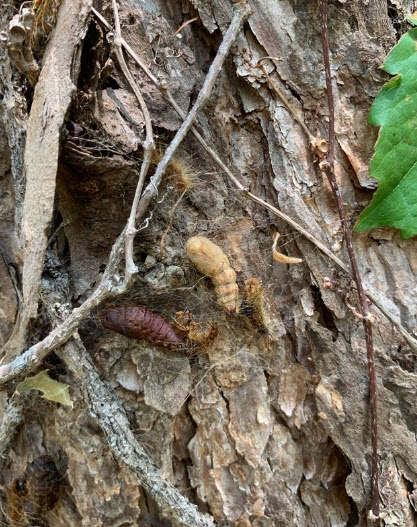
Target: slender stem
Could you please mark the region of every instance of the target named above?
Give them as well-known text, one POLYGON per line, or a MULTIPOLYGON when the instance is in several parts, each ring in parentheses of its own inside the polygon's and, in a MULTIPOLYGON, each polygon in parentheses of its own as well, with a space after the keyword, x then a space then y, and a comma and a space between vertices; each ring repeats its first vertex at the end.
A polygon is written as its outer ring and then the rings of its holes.
MULTIPOLYGON (((121 43, 123 47, 145 73, 148 77, 156 86, 160 86, 160 81, 154 76, 144 63, 128 44, 126 42, 124 39, 121 39, 121 43)), ((99 11, 98 11, 93 7, 90 8, 96 18, 105 26, 107 30, 112 31, 112 27, 102 15, 99 11)))
POLYGON ((372 446, 371 467, 372 513, 378 519, 380 510, 378 483, 378 456, 377 411, 376 376, 375 372, 372 325, 370 318, 369 303, 365 294, 359 269, 352 241, 352 235, 334 169, 335 125, 335 119, 334 102, 331 77, 327 25, 327 0, 319 0, 321 25, 321 33, 329 113, 329 151, 323 168, 332 190, 343 229, 350 261, 354 280, 356 284, 365 334, 367 353, 370 388, 371 439, 372 446))
POLYGON ((68 340, 72 334, 78 327, 81 322, 90 314, 91 310, 107 297, 110 296, 107 288, 102 281, 98 289, 78 308, 74 309, 65 321, 53 330, 41 341, 31 347, 21 355, 10 362, 0 366, 0 386, 20 375, 26 374, 35 369, 49 353, 68 340))
POLYGON ((123 55, 121 31, 119 14, 116 0, 113 0, 113 7, 115 27, 114 43, 116 56, 123 73, 134 93, 139 103, 145 122, 146 137, 143 146, 144 153, 137 186, 127 225, 125 236, 125 268, 124 285, 129 285, 133 276, 137 273, 138 269, 133 260, 133 243, 136 232, 135 226, 137 210, 142 191, 147 173, 151 164, 153 151, 155 147, 151 117, 149 111, 141 93, 127 65, 123 55))
MULTIPOLYGON (((286 109, 290 112, 293 118, 301 127, 311 143, 313 143, 316 139, 311 133, 305 124, 300 118, 289 101, 272 80, 262 63, 259 60, 259 66, 258 66, 261 70, 263 74, 268 81, 277 96, 281 101, 284 105, 286 109)), ((265 57, 262 59, 269 58, 270 57, 265 57)))
POLYGON ((217 78, 223 66, 225 60, 240 31, 243 24, 250 14, 249 8, 245 5, 236 4, 234 16, 215 57, 210 67, 202 88, 193 107, 185 118, 182 124, 168 147, 155 172, 145 190, 140 201, 137 214, 137 221, 142 219, 152 199, 156 196, 158 188, 170 160, 176 151, 178 147, 192 126, 198 114, 205 105, 209 98, 217 78))
POLYGON ((172 38, 174 38, 187 26, 193 22, 199 20, 199 17, 195 17, 193 18, 188 20, 181 25, 175 32, 172 36, 172 38))

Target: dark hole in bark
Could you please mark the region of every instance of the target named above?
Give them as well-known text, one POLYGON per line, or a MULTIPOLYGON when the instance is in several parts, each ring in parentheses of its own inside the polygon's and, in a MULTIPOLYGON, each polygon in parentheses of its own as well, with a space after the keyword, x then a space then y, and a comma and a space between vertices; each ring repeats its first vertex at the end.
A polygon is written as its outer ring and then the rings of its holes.
POLYGON ((68 374, 68 371, 61 359, 60 359, 56 353, 52 352, 45 359, 43 363, 46 369, 48 369, 48 375, 53 379, 58 381, 60 380, 60 376, 64 376, 68 374))
POLYGON ((120 86, 116 79, 111 76, 108 76, 104 81, 101 86, 101 87, 104 91, 107 88, 111 88, 115 90, 118 89, 120 89, 120 86))
POLYGON ((397 39, 400 39, 405 30, 404 24, 402 22, 405 18, 403 14, 399 13, 398 7, 390 0, 388 0, 387 13, 393 27, 395 31, 397 39))
POLYGON ((91 22, 90 24, 85 38, 81 56, 81 65, 80 74, 78 80, 78 88, 83 91, 87 92, 91 79, 95 76, 101 48, 102 33, 99 27, 95 22, 91 22))
POLYGON ((327 329, 331 330, 334 338, 337 334, 337 329, 334 320, 332 312, 328 309, 321 296, 320 291, 316 286, 312 285, 311 287, 313 292, 313 298, 316 311, 319 313, 318 323, 327 329))

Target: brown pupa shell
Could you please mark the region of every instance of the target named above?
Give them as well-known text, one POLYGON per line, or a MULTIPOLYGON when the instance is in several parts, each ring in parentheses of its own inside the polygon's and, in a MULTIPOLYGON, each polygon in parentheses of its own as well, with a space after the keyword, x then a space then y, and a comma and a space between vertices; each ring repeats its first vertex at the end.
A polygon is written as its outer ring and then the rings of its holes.
POLYGON ((57 468, 54 462, 50 456, 41 456, 30 463, 27 467, 24 475, 16 478, 7 490, 8 507, 7 511, 7 515, 12 525, 32 525, 33 520, 40 519, 45 512, 53 509, 59 497, 61 485, 61 477, 57 468))
POLYGON ((210 277, 213 283, 219 304, 230 312, 236 312, 238 300, 238 287, 236 281, 236 273, 231 267, 228 259, 222 249, 207 238, 202 236, 196 236, 189 239, 186 244, 186 248, 189 258, 198 270, 203 274, 210 277))
POLYGON ((206 348, 212 344, 218 335, 218 328, 216 324, 206 324, 194 321, 192 313, 188 311, 177 311, 175 321, 176 331, 183 335, 187 338, 187 342, 189 345, 188 353, 199 353, 202 349, 206 348))
POLYGON ((185 344, 175 332, 171 323, 163 317, 144 306, 120 306, 108 309, 100 314, 100 318, 102 325, 106 328, 119 333, 128 337, 146 340, 154 344, 173 349, 178 348, 186 348, 185 344))

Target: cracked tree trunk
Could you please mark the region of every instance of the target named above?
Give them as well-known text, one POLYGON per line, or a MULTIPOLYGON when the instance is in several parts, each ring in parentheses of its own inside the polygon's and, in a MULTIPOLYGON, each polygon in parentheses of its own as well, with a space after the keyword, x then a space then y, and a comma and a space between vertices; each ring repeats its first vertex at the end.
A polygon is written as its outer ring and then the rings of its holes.
MULTIPOLYGON (((133 259, 140 271, 128 293, 112 302, 119 305, 144 305, 172 322, 177 311, 190 311, 203 328, 217 324, 218 337, 195 355, 169 350, 103 329, 99 320, 100 306, 78 329, 91 360, 77 361, 85 376, 78 376, 76 355, 66 357, 64 347, 46 358, 43 367, 52 377, 70 385, 73 409, 44 400, 34 391, 17 402, 11 399, 17 383, 9 383, 1 393, 1 482, 4 491, 35 457, 49 454, 62 474, 62 490, 57 505, 41 520, 49 526, 181 526, 181 516, 169 515, 169 504, 151 496, 157 487, 138 475, 141 466, 123 460, 124 437, 142 446, 129 460, 149 456, 167 482, 171 482, 210 524, 209 513, 218 525, 246 527, 316 527, 365 526, 370 506, 370 464, 369 387, 363 326, 347 306, 358 304, 351 280, 302 235, 237 191, 190 132, 178 151, 135 239, 133 259), (260 279, 263 293, 263 318, 228 315, 217 303, 213 284, 197 272, 186 255, 185 242, 193 235, 205 235, 222 248, 236 273, 242 302, 247 279, 260 279), (100 408, 100 389, 114 407, 125 408, 119 422, 131 432, 116 438, 118 421, 100 408), (273 260, 272 245, 276 231, 281 233, 279 250, 304 261, 288 266, 273 260), (94 390, 87 384, 99 374, 103 382, 94 390)), ((143 114, 114 57, 108 30, 91 15, 78 37, 59 9, 60 38, 75 50, 68 64, 73 85, 54 117, 66 121, 51 140, 59 152, 55 200, 32 216, 24 212, 25 189, 36 188, 36 173, 55 159, 30 156, 31 187, 27 187, 23 159, 34 93, 27 80, 12 66, 5 47, 0 47, 0 252, 0 344, 9 340, 23 301, 20 280, 25 261, 22 216, 45 236, 46 256, 38 262, 42 274, 39 297, 33 299, 28 336, 20 352, 47 336, 60 315, 81 305, 100 282, 111 247, 127 221, 140 170, 145 136, 143 114)), ((317 0, 248 0, 252 13, 225 64, 212 95, 197 122, 197 130, 242 183, 244 188, 283 211, 348 263, 342 231, 331 192, 312 155, 307 133, 277 96, 257 63, 265 55, 274 59, 263 62, 266 71, 312 136, 327 137, 327 105, 317 0)), ((370 199, 376 182, 369 178, 368 167, 377 131, 366 124, 371 103, 387 76, 377 68, 407 26, 404 20, 416 8, 415 1, 343 2, 329 2, 329 40, 336 113, 335 169, 351 227, 370 199)), ((228 0, 119 1, 122 36, 156 77, 164 80, 185 115, 193 105, 232 16, 233 3, 228 0)), ((416 357, 406 341, 379 311, 373 308, 378 400, 380 495, 385 525, 414 526, 417 520, 417 372, 416 357)), ((403 241, 395 230, 386 228, 353 235, 364 284, 410 334, 416 336, 417 266, 415 240, 403 241)), ((157 147, 151 173, 182 122, 180 117, 127 54, 126 61, 150 111, 157 147)), ((41 68, 54 68, 53 42, 46 23, 32 46, 41 68)), ((6 31, 20 4, 12 1, 0 6, 0 30, 6 31)), ((92 5, 113 25, 111 1, 97 0, 92 5)), ((5 491, 2 522, 8 521, 5 491)), ((79 0, 78 17, 89 3, 79 0)))

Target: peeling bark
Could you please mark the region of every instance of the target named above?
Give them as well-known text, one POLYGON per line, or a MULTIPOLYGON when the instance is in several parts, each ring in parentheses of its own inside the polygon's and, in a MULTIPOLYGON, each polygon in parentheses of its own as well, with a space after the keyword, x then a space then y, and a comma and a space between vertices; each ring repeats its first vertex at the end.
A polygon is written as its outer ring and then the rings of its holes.
POLYGON ((25 343, 27 329, 31 319, 35 318, 37 311, 39 290, 48 240, 48 230, 52 221, 60 145, 62 127, 76 89, 75 83, 79 72, 79 52, 85 32, 91 5, 83 0, 74 1, 63 0, 56 26, 43 56, 43 67, 34 91, 31 109, 28 117, 24 158, 24 165, 26 177, 26 187, 22 215, 22 239, 24 255, 22 270, 22 289, 24 306, 9 347, 12 356, 20 353, 25 343))

